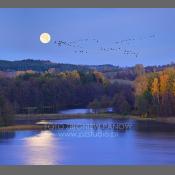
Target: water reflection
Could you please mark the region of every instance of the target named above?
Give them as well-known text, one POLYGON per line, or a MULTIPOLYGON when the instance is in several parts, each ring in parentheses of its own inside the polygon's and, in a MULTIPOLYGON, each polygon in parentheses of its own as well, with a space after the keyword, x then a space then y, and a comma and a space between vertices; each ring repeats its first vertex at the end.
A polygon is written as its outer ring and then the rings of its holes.
MULTIPOLYGON (((76 108, 74 109, 68 109, 59 111, 58 113, 63 114, 71 114, 69 115, 76 114, 91 114, 95 112, 91 109, 89 108, 76 108)), ((113 110, 110 106, 109 108, 99 109, 99 111, 104 112, 102 113, 107 112, 109 113, 114 111, 113 110)))
POLYGON ((75 114, 82 114, 93 113, 93 110, 91 109, 84 108, 80 109, 72 109, 62 110, 58 112, 61 114, 72 114, 70 115, 75 114))
POLYGON ((7 132, 0 132, 0 142, 7 141, 8 138, 8 140, 14 138, 15 136, 15 132, 11 131, 7 132))
POLYGON ((91 137, 95 137, 98 135, 100 138, 100 135, 107 137, 107 136, 111 137, 109 136, 115 137, 113 136, 118 136, 118 133, 124 133, 132 127, 132 122, 128 121, 130 120, 123 121, 125 120, 102 119, 68 119, 64 120, 52 121, 47 125, 45 125, 47 129, 54 131, 57 131, 57 134, 60 136, 64 135, 68 137, 69 136, 74 137, 72 136, 78 137, 82 136, 80 137, 87 137, 90 135, 91 137))
POLYGON ((24 139, 26 148, 25 148, 27 153, 26 160, 26 164, 31 164, 44 165, 48 165, 59 164, 59 159, 60 161, 62 156, 60 151, 59 153, 59 141, 51 131, 42 131, 42 132, 35 136, 29 137, 24 139), (57 155, 57 156, 54 155, 58 154, 57 155))
POLYGON ((174 125, 170 125, 159 123, 151 121, 118 120, 114 119, 67 119, 65 120, 56 120, 47 122, 43 121, 39 124, 58 124, 61 128, 39 131, 19 131, 3 134, 0 135, 0 153, 1 157, 0 161, 0 165, 19 165, 23 164, 34 165, 60 165, 58 164, 67 165, 150 165, 175 164, 175 130, 174 125), (127 129, 121 129, 114 127, 118 124, 124 125, 128 124, 130 127, 127 129), (88 133, 92 134, 87 137, 88 133), (75 135, 70 135, 72 133, 75 135))
POLYGON ((173 124, 169 124, 153 121, 135 121, 135 125, 134 123, 135 129, 136 131, 140 132, 153 133, 158 132, 158 133, 162 132, 166 132, 166 133, 168 132, 175 133, 175 125, 173 124))

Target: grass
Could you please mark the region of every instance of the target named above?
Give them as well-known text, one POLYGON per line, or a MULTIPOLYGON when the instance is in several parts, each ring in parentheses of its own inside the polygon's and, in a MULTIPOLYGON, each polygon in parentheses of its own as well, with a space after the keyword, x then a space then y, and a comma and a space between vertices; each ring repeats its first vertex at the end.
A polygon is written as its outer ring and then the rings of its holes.
MULTIPOLYGON (((41 120, 50 120, 69 119, 74 119, 72 118, 79 119, 83 118, 100 119, 110 118, 117 119, 130 119, 146 121, 151 120, 164 123, 175 124, 175 117, 161 118, 160 117, 154 118, 145 118, 138 116, 131 115, 127 115, 125 116, 113 113, 101 113, 99 114, 78 114, 74 115, 58 114, 29 114, 31 115, 25 114, 19 114, 15 116, 16 121, 28 120, 32 121, 41 120)), ((44 129, 44 125, 26 124, 27 125, 16 125, 10 126, 0 127, 0 132, 8 131, 21 130, 42 130, 44 129)))
POLYGON ((126 118, 130 116, 123 116, 118 114, 110 113, 100 113, 98 114, 19 114, 15 116, 15 120, 17 121, 24 120, 56 120, 63 119, 80 118, 123 118, 125 117, 126 118))
POLYGON ((10 131, 19 130, 40 130, 44 129, 44 126, 40 125, 13 125, 15 126, 10 126, 0 127, 0 132, 10 131))

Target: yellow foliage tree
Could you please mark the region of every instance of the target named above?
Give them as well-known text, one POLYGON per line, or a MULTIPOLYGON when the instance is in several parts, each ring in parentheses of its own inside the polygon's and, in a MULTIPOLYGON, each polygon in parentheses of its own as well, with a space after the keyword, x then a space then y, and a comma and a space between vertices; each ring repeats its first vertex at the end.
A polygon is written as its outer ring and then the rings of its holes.
POLYGON ((173 83, 173 94, 175 97, 175 80, 173 83))
POLYGON ((153 96, 157 98, 158 102, 159 100, 159 82, 158 78, 154 78, 153 82, 152 83, 151 92, 153 96))
POLYGON ((160 75, 160 94, 161 96, 165 95, 165 94, 167 91, 167 87, 169 76, 166 74, 164 73, 160 75))
POLYGON ((135 92, 136 96, 143 94, 148 88, 148 78, 145 76, 138 76, 140 77, 136 77, 138 78, 136 79, 134 84, 135 86, 135 92))

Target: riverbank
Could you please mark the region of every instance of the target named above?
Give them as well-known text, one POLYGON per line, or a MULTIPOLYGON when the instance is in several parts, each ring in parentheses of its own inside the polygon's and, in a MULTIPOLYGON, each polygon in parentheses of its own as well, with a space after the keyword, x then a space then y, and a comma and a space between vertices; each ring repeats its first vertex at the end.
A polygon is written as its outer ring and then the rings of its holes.
POLYGON ((44 128, 44 126, 42 125, 15 125, 11 126, 8 126, 0 127, 0 132, 10 131, 21 130, 43 130, 44 128))
POLYGON ((19 114, 15 115, 15 120, 17 124, 10 126, 8 126, 0 127, 0 132, 8 131, 23 130, 41 130, 45 129, 44 125, 40 124, 41 125, 35 124, 36 123, 35 122, 43 120, 47 121, 48 120, 54 120, 71 119, 80 119, 89 118, 100 119, 107 118, 124 119, 131 118, 128 116, 123 116, 116 114, 110 113, 112 114, 107 113, 109 114, 29 114, 31 115, 25 114, 19 114), (26 124, 19 124, 17 123, 22 123, 25 121, 26 124), (30 123, 34 123, 34 124, 30 124, 30 123))
MULTIPOLYGON (((31 121, 48 120, 53 120, 70 119, 79 119, 88 118, 101 119, 105 118, 120 119, 126 119, 143 120, 151 120, 163 122, 172 122, 172 117, 168 120, 168 118, 167 117, 165 121, 164 118, 146 118, 138 116, 132 115, 122 115, 114 113, 98 113, 96 114, 30 114, 32 115, 24 114, 19 114, 15 116, 15 120, 18 122, 19 121, 27 121, 25 120, 31 121)), ((174 124, 175 122, 175 120, 173 120, 174 124)))
POLYGON ((12 126, 10 126, 0 127, 0 132, 6 131, 23 130, 41 130, 45 129, 44 126, 45 125, 37 125, 35 122, 43 120, 53 120, 72 119, 85 119, 83 118, 100 119, 108 118, 117 119, 131 119, 139 121, 153 121, 170 124, 175 124, 175 117, 160 118, 144 118, 139 116, 127 115, 124 116, 122 115, 111 113, 103 113, 99 114, 29 114, 31 115, 25 114, 19 114, 15 116, 15 119, 16 123, 20 122, 25 121, 33 122, 34 124, 16 124, 12 126))
POLYGON ((25 114, 19 114, 15 116, 15 120, 18 121, 29 120, 27 121, 43 120, 53 120, 66 119, 81 118, 79 119, 84 118, 113 118, 120 119, 124 118, 128 118, 132 117, 128 115, 124 116, 118 114, 110 113, 100 113, 98 114, 29 114, 31 115, 25 114))

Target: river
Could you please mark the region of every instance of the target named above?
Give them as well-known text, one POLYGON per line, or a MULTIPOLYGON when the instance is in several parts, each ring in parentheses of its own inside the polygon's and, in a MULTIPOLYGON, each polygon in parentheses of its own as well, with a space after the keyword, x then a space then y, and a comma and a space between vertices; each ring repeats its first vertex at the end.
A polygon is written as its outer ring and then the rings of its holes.
POLYGON ((17 131, 0 133, 0 165, 152 165, 175 164, 175 129, 174 125, 170 125, 158 123, 151 121, 118 120, 114 119, 66 119, 62 120, 57 120, 46 122, 46 123, 55 125, 48 125, 47 130, 37 131, 17 131))

